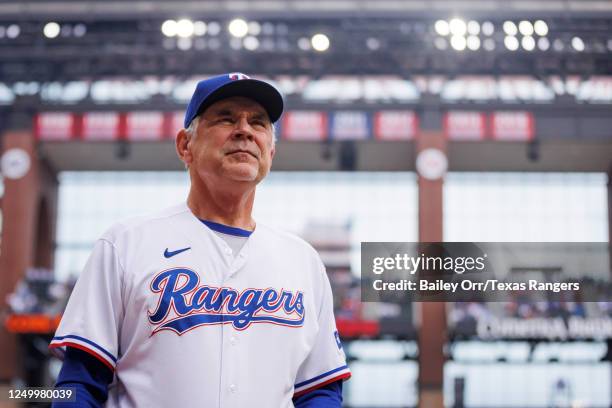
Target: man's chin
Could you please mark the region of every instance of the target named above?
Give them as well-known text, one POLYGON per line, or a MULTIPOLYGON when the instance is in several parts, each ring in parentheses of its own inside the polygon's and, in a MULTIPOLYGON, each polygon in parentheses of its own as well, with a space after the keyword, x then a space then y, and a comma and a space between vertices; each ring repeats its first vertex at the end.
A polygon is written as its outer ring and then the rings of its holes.
POLYGON ((234 164, 227 168, 225 173, 228 178, 235 181, 249 182, 253 182, 257 180, 258 172, 252 166, 245 163, 238 164, 234 164))

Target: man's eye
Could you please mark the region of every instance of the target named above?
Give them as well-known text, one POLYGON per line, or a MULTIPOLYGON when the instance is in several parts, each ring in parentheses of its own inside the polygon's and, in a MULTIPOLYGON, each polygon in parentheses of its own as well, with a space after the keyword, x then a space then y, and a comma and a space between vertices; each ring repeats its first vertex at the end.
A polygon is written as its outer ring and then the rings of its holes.
POLYGON ((219 122, 228 123, 233 123, 233 119, 230 117, 223 117, 219 119, 219 122))
POLYGON ((266 123, 262 120, 255 120, 254 122, 253 120, 253 125, 261 127, 265 127, 266 125, 266 123))

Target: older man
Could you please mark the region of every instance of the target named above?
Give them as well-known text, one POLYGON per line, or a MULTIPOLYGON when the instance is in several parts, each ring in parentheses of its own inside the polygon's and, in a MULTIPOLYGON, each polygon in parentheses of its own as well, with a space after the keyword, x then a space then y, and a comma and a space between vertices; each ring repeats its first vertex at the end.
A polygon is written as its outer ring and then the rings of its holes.
POLYGON ((324 266, 313 248, 299 238, 255 222, 251 215, 257 185, 269 172, 275 151, 274 122, 278 120, 283 110, 282 96, 272 85, 234 72, 199 82, 186 111, 184 127, 176 137, 176 152, 189 171, 191 186, 187 202, 151 215, 116 224, 99 239, 74 291, 50 348, 66 349, 64 364, 56 385, 77 387, 77 406, 146 407, 313 407, 340 407, 342 381, 350 376, 333 318, 332 295, 324 266))

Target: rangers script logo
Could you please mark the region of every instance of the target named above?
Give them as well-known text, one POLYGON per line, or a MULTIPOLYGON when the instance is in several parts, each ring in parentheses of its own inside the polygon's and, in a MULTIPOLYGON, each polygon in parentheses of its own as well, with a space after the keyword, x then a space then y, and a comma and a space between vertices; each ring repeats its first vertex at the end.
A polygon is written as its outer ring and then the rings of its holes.
POLYGON ((150 290, 159 296, 156 310, 147 313, 149 322, 155 326, 152 335, 164 330, 171 330, 180 335, 190 330, 203 325, 230 324, 237 330, 244 330, 254 323, 266 323, 294 327, 303 327, 305 314, 302 291, 295 293, 285 290, 278 291, 272 288, 262 289, 249 288, 240 292, 232 288, 200 285, 198 273, 186 268, 175 268, 159 272, 150 283, 150 290))

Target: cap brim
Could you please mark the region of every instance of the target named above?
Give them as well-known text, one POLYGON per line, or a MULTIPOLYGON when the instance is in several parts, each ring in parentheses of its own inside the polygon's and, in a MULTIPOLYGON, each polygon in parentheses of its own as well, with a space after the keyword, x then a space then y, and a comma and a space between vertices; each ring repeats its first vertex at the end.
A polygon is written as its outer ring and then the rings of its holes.
POLYGON ((272 123, 276 122, 280 117, 283 111, 283 98, 279 91, 273 86, 263 81, 252 79, 242 79, 233 81, 225 84, 213 91, 199 107, 197 113, 200 114, 211 105, 216 102, 226 98, 240 96, 252 99, 259 103, 266 111, 272 123))

